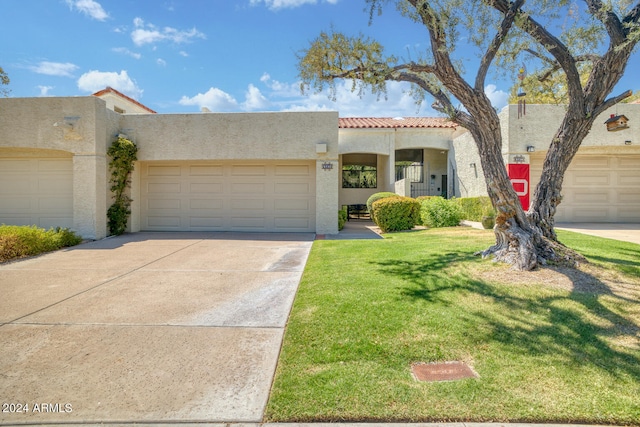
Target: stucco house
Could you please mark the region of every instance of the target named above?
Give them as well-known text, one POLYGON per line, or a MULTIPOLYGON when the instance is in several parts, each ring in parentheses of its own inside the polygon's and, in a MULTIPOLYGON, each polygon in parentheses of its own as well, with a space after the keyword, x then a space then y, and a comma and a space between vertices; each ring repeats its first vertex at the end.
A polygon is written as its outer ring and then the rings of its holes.
MULTIPOLYGON (((479 156, 468 132, 443 118, 339 118, 337 112, 228 113, 160 114, 109 87, 88 97, 0 98, 0 223, 71 228, 86 238, 98 239, 107 235, 106 213, 110 200, 107 148, 120 133, 137 143, 139 150, 131 187, 133 201, 129 231, 236 231, 337 233, 337 211, 341 205, 363 204, 371 194, 382 190, 407 195, 477 196, 486 193, 479 156)), ((560 221, 611 221, 640 222, 640 141, 636 141, 640 122, 640 105, 620 105, 612 113, 626 115, 630 128, 609 134, 604 124, 590 133, 565 178, 565 198, 557 215, 560 221)), ((526 195, 534 188, 550 138, 563 115, 563 106, 529 106, 526 116, 519 118, 513 105, 500 112, 504 134, 503 153, 517 191, 526 195)))

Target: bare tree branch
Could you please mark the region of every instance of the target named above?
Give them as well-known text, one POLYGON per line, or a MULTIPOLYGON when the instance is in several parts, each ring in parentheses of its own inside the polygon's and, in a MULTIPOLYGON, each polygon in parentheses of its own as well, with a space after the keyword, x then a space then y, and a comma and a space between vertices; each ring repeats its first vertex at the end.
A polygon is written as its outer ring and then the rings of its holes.
POLYGON ((475 85, 476 90, 483 90, 487 74, 492 62, 496 55, 504 40, 511 28, 517 15, 525 0, 517 0, 512 3, 502 22, 498 31, 487 50, 483 56, 481 62, 476 78, 475 85))

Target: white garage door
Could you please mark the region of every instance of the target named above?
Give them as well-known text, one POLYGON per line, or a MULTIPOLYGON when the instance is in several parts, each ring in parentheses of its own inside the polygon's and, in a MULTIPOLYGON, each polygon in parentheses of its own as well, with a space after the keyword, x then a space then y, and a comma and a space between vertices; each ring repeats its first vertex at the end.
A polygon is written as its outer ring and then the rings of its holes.
POLYGON ((260 163, 239 163, 150 162, 141 164, 141 230, 170 231, 222 231, 315 232, 315 164, 278 162, 260 163))
POLYGON ((71 158, 0 158, 0 223, 15 225, 36 225, 47 229, 53 227, 73 227, 73 164, 71 158))
MULTIPOLYGON (((598 155, 576 155, 565 175, 562 192, 563 198, 556 215, 556 222, 640 222, 640 156, 598 155)), ((532 192, 538 183, 542 168, 543 158, 536 156, 531 158, 531 164, 532 192)))

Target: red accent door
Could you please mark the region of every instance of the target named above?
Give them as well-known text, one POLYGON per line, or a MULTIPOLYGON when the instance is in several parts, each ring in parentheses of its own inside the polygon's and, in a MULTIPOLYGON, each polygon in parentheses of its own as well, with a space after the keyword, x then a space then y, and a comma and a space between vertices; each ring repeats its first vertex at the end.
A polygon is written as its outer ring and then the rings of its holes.
POLYGON ((530 199, 529 191, 530 183, 529 179, 530 177, 530 164, 515 163, 517 164, 508 164, 508 174, 515 190, 525 211, 529 209, 530 199))

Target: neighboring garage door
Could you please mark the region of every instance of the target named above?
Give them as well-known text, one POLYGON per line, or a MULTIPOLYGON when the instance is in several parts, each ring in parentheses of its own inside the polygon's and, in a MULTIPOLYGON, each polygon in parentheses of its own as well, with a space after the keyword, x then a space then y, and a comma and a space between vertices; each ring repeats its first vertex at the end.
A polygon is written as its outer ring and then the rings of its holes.
MULTIPOLYGON (((563 198, 556 215, 556 222, 640 222, 640 156, 600 155, 576 155, 565 174, 562 192, 563 198)), ((536 156, 531 158, 531 192, 535 190, 542 170, 543 158, 536 156)))
POLYGON ((0 223, 15 225, 36 225, 44 228, 73 226, 73 164, 71 158, 0 158, 0 223))
POLYGON ((224 231, 315 232, 315 164, 310 162, 300 163, 274 162, 259 163, 203 162, 150 162, 141 164, 141 229, 161 231, 224 231))

